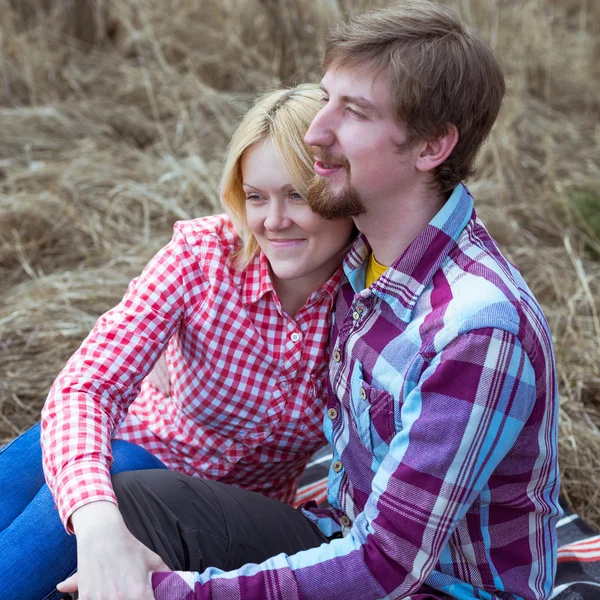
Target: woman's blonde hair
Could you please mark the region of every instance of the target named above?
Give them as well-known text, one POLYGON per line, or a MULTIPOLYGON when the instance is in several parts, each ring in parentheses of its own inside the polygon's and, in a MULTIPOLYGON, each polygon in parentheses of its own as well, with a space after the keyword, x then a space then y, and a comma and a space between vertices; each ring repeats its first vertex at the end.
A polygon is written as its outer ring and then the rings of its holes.
POLYGON ((309 183, 314 174, 313 164, 314 160, 309 146, 304 143, 304 136, 314 117, 322 105, 322 93, 316 84, 303 84, 293 88, 274 91, 261 96, 257 99, 252 107, 245 115, 232 137, 227 150, 220 187, 220 196, 222 205, 231 217, 242 242, 242 246, 234 258, 236 266, 241 269, 245 269, 259 251, 259 246, 247 223, 245 206, 246 202, 242 179, 241 162, 245 152, 257 144, 267 140, 274 144, 291 176, 293 184, 297 192, 306 197, 309 183))

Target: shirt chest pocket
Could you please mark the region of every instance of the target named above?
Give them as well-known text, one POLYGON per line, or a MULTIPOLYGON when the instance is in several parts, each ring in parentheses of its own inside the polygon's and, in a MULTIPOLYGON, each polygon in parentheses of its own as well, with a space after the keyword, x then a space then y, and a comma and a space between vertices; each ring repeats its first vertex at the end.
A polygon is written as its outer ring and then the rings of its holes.
POLYGON ((394 417, 394 398, 391 393, 367 383, 362 379, 362 365, 357 362, 352 375, 351 389, 350 408, 356 427, 358 435, 365 446, 377 455, 379 449, 385 452, 395 434, 394 417))

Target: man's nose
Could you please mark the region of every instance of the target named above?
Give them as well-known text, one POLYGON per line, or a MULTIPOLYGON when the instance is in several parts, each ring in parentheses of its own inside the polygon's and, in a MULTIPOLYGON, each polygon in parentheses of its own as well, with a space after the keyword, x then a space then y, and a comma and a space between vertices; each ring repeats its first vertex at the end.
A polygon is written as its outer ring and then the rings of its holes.
POLYGON ((310 146, 325 147, 330 147, 333 143, 335 138, 333 128, 332 116, 326 105, 316 114, 305 135, 304 141, 310 146))

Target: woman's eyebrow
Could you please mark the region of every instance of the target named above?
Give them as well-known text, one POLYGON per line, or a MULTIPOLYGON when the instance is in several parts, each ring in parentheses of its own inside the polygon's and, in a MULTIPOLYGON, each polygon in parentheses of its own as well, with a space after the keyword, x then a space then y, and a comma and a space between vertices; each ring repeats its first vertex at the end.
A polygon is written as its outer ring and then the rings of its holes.
MULTIPOLYGON (((281 191, 285 191, 294 190, 295 186, 290 183, 286 183, 288 184, 285 184, 278 189, 281 191)), ((245 188, 251 189, 257 191, 262 191, 257 187, 250 184, 244 183, 242 185, 243 190, 245 188)))

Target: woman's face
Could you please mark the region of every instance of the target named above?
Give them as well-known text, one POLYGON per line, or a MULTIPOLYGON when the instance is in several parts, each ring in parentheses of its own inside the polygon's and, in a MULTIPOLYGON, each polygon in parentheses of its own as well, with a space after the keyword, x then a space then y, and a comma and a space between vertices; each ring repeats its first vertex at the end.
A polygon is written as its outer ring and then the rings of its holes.
POLYGON ((310 286, 313 292, 330 277, 339 265, 348 247, 353 230, 352 220, 327 221, 313 213, 306 201, 294 188, 291 177, 274 145, 267 140, 250 148, 242 157, 241 166, 244 192, 246 197, 246 214, 248 225, 269 262, 275 281, 298 282, 305 289, 310 286))

